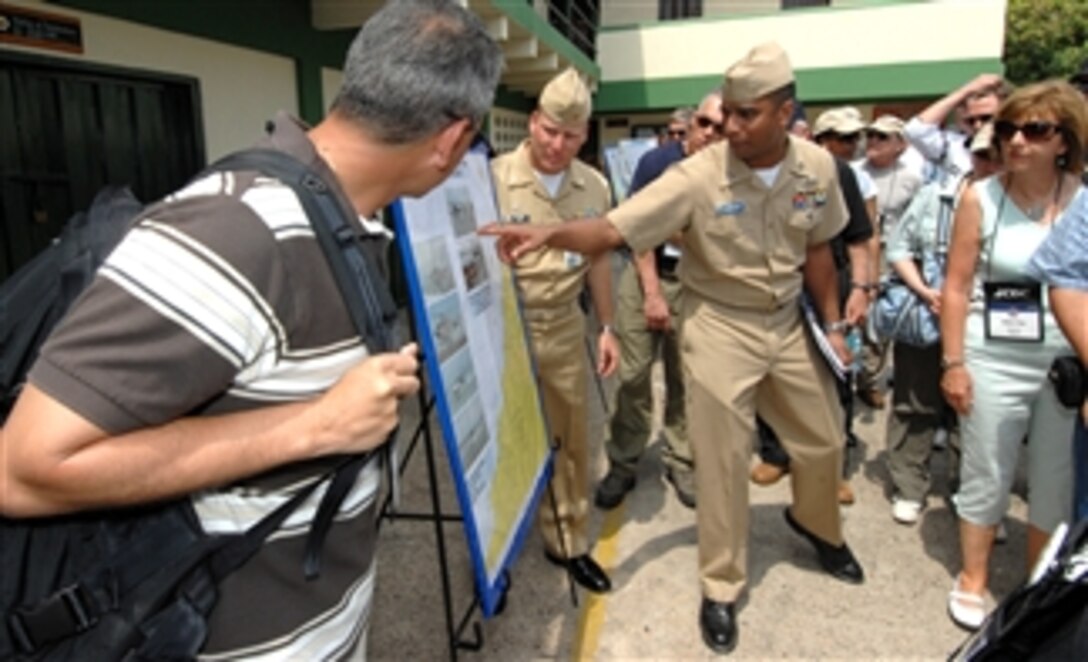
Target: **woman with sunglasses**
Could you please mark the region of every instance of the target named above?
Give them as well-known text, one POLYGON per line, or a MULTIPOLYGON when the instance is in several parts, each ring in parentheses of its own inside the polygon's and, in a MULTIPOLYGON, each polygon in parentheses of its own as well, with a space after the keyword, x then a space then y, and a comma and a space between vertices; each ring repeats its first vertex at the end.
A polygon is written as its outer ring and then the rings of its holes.
POLYGON ((1071 411, 1061 407, 1045 375, 1055 355, 1072 351, 1049 311, 1043 288, 1026 273, 1029 259, 1075 197, 1085 194, 1078 178, 1084 164, 1084 146, 1088 133, 1088 112, 1079 94, 1067 83, 1054 80, 1017 89, 999 108, 993 127, 1004 172, 976 183, 964 192, 955 215, 947 276, 941 295, 942 374, 941 387, 944 397, 959 415, 963 448, 959 489, 954 499, 960 522, 962 566, 949 597, 948 610, 955 623, 976 630, 985 619, 988 567, 996 526, 1006 511, 1022 439, 1027 435, 1029 505, 1027 563, 1033 566, 1054 527, 1070 518, 1072 479, 1069 444, 1074 419, 1071 411))

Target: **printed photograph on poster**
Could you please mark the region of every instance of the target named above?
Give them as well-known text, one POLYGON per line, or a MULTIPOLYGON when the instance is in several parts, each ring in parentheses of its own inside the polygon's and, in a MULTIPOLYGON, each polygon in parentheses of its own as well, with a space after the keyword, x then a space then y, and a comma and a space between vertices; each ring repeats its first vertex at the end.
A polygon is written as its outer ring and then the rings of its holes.
POLYGON ((464 322, 462 318, 462 310, 456 294, 451 294, 434 303, 429 308, 429 324, 431 333, 435 340, 439 362, 445 361, 466 345, 467 339, 464 322))
POLYGON ((441 368, 443 379, 443 384, 453 412, 460 411, 471 399, 477 395, 477 381, 471 358, 471 353, 466 347, 448 360, 443 362, 441 368))
POLYGON ((484 153, 472 151, 443 184, 422 198, 401 199, 394 207, 398 245, 402 255, 415 324, 423 352, 425 366, 468 539, 477 590, 485 615, 492 616, 505 588, 504 572, 512 564, 533 520, 550 472, 551 448, 512 271, 498 260, 493 240, 477 236, 478 227, 498 217, 488 161, 484 153))
POLYGON ((425 294, 430 298, 441 296, 451 292, 456 286, 453 268, 449 255, 447 242, 441 237, 437 237, 421 242, 416 251, 419 258, 419 273, 425 294))
POLYGON ((456 236, 474 235, 478 226, 470 193, 466 187, 453 186, 446 190, 446 198, 449 214, 454 232, 456 236))

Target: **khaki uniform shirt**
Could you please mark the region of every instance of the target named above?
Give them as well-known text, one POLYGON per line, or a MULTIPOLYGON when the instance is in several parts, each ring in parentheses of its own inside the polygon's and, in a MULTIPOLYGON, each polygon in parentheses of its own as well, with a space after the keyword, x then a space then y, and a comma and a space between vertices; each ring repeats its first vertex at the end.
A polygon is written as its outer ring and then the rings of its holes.
POLYGON ((640 254, 682 231, 684 256, 680 264, 680 278, 687 294, 722 305, 758 310, 774 310, 797 300, 802 288, 802 270, 808 246, 828 241, 842 230, 848 220, 832 156, 817 145, 791 137, 788 151, 770 188, 722 142, 711 146, 675 165, 641 191, 607 215, 633 251, 640 254))
MULTIPOLYGON (((492 165, 500 213, 507 222, 558 223, 602 216, 611 207, 611 194, 606 180, 598 171, 576 159, 568 168, 555 198, 550 195, 533 170, 527 140, 513 152, 494 158, 492 165)), ((579 254, 555 249, 544 249, 521 257, 514 268, 526 308, 559 306, 574 302, 581 291, 589 262, 579 254)))

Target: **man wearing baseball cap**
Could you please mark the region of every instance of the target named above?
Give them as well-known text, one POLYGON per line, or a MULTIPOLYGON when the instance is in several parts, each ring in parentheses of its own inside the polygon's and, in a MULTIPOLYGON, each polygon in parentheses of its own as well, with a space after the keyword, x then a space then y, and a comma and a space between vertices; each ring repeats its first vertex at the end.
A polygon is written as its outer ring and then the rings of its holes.
POLYGON ((748 466, 756 412, 781 433, 792 460, 793 505, 784 511, 788 525, 815 546, 822 568, 843 582, 862 583, 864 572, 844 541, 836 496, 842 452, 842 421, 831 374, 806 334, 799 303, 802 287, 808 288, 823 318, 829 342, 842 362, 849 361, 839 309, 836 273, 828 241, 846 225, 846 214, 832 157, 822 149, 787 133, 795 95, 794 76, 786 53, 775 42, 758 45, 726 71, 722 92, 726 142, 714 144, 671 168, 604 218, 575 223, 528 227, 510 224, 488 226, 482 233, 499 236, 498 250, 505 260, 532 259, 544 245, 594 254, 625 244, 639 254, 680 233, 684 253, 679 276, 684 289, 683 346, 690 437, 694 452, 698 509, 696 513, 702 598, 699 619, 704 642, 717 653, 730 652, 739 638, 735 607, 746 587, 749 516, 748 466))
MULTIPOLYGON (((530 332, 549 431, 558 443, 552 482, 556 503, 554 510, 546 501, 539 511, 540 532, 544 540, 546 557, 553 563, 566 567, 575 581, 593 592, 606 592, 612 587, 608 576, 589 554, 587 531, 589 504, 588 386, 586 356, 583 346, 586 318, 578 302, 587 280, 601 327, 598 332, 598 373, 608 377, 619 364, 619 345, 612 329, 611 272, 607 254, 588 260, 579 254, 560 250, 544 250, 529 256, 515 267, 526 322, 530 332)), ((581 219, 601 216, 612 206, 609 184, 599 172, 574 157, 587 139, 591 104, 589 89, 575 70, 567 69, 547 83, 529 120, 529 137, 514 151, 491 161, 499 209, 505 219, 528 225, 580 223, 581 219)))

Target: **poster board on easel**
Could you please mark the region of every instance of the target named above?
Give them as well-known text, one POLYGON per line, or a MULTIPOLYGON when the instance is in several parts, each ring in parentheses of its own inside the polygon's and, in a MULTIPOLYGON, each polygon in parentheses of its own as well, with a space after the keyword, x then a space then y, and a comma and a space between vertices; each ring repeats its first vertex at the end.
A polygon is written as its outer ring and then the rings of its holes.
POLYGON ((531 522, 537 503, 550 478, 551 456, 548 432, 511 269, 498 260, 492 240, 476 235, 477 228, 499 217, 486 154, 472 150, 444 183, 421 198, 402 198, 392 209, 414 317, 463 519, 478 595, 484 616, 493 616, 506 588, 503 574, 516 557, 531 522))

